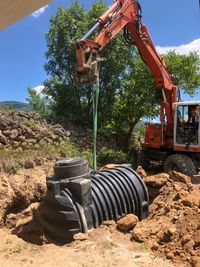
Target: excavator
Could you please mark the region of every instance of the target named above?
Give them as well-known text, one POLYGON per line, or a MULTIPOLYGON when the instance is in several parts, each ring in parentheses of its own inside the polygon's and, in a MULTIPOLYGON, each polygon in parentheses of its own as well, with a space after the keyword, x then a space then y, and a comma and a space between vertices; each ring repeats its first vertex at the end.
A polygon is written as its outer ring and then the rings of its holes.
MULTIPOLYGON (((145 168, 147 168, 151 161, 161 161, 166 172, 173 170, 179 171, 194 177, 199 177, 198 173, 200 168, 200 129, 199 125, 200 101, 192 102, 178 102, 177 89, 173 83, 164 61, 157 52, 147 28, 142 22, 142 10, 138 0, 114 0, 112 5, 97 19, 94 25, 76 44, 77 66, 77 80, 81 83, 95 83, 99 77, 98 64, 101 59, 99 54, 108 43, 123 29, 124 33, 124 37, 127 42, 135 44, 143 60, 148 66, 156 80, 156 88, 162 92, 163 99, 160 106, 160 123, 150 124, 146 126, 145 138, 142 144, 142 150, 138 157, 137 163, 145 168), (95 32, 94 40, 88 39, 88 37, 95 32), (192 116, 195 112, 197 120, 192 116), (194 123, 188 123, 192 120, 196 120, 194 123)), ((24 0, 18 1, 12 0, 6 1, 0 0, 0 11, 1 15, 0 24, 0 30, 12 24, 26 15, 53 1, 51 0, 24 0)))
POLYGON ((101 52, 107 44, 123 30, 125 39, 129 44, 131 43, 136 46, 142 59, 149 68, 155 79, 156 87, 162 94, 162 100, 160 104, 160 123, 150 123, 146 125, 144 141, 141 145, 142 149, 137 158, 137 164, 147 169, 151 161, 157 161, 162 162, 165 173, 175 170, 193 177, 194 181, 199 180, 200 160, 200 129, 199 125, 200 105, 200 101, 180 102, 178 95, 178 90, 172 81, 171 76, 164 61, 157 51, 146 26, 142 22, 142 10, 138 0, 114 0, 112 5, 97 19, 94 25, 81 39, 76 41, 76 53, 77 65, 76 70, 78 83, 88 83, 95 84, 99 77, 99 64, 101 52), (95 38, 89 39, 91 35, 95 38))

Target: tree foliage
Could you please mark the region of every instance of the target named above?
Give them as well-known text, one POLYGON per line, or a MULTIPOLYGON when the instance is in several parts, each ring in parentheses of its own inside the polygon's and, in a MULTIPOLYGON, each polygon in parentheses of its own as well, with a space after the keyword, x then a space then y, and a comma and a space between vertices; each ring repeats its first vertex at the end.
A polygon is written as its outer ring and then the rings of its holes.
MULTIPOLYGON (((92 86, 81 86, 76 84, 75 70, 76 66, 75 49, 75 42, 83 36, 93 24, 97 18, 101 15, 106 8, 106 6, 102 1, 94 2, 91 9, 87 11, 76 1, 67 9, 59 8, 56 15, 51 18, 51 23, 49 31, 47 35, 47 44, 48 50, 46 54, 47 61, 45 68, 50 78, 45 81, 45 93, 51 96, 54 103, 53 108, 57 114, 66 116, 75 121, 81 122, 87 120, 91 121, 92 117, 92 86)), ((102 62, 100 68, 100 87, 99 110, 100 118, 104 119, 110 116, 110 110, 113 103, 116 89, 121 87, 121 80, 119 77, 126 67, 129 55, 130 47, 126 46, 122 37, 119 36, 105 48, 101 56, 107 60, 102 62)))
POLYGON ((196 52, 190 52, 189 55, 182 55, 178 54, 177 55, 175 51, 171 51, 164 55, 164 56, 168 69, 171 74, 172 79, 174 83, 176 86, 192 96, 194 96, 195 93, 198 89, 200 85, 200 58, 196 52))
POLYGON ((43 115, 48 115, 49 113, 49 111, 47 101, 43 96, 42 98, 38 92, 37 94, 37 91, 30 87, 29 86, 27 90, 29 95, 26 99, 28 102, 32 110, 33 110, 43 115))
MULTIPOLYGON (((111 113, 112 115, 110 121, 106 121, 105 127, 113 132, 117 137, 121 143, 125 144, 125 148, 129 148, 132 133, 135 126, 141 118, 149 117, 152 118, 159 115, 160 107, 160 102, 162 98, 162 93, 155 88, 155 81, 147 65, 146 66, 138 54, 136 52, 129 61, 129 65, 127 66, 125 74, 123 77, 122 85, 121 89, 117 91, 111 113)), ((171 73, 174 84, 183 91, 193 96, 200 85, 200 59, 196 53, 191 53, 188 55, 179 55, 173 51, 163 56, 167 63, 169 72, 171 73)))

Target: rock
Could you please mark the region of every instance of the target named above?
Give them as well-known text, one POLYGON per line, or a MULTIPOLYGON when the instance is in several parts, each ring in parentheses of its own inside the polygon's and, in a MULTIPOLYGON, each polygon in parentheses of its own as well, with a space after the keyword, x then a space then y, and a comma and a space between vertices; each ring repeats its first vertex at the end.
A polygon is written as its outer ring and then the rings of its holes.
POLYGON ((17 218, 16 214, 11 213, 7 215, 6 220, 6 226, 11 229, 12 228, 14 228, 16 226, 17 222, 17 218))
POLYGON ((157 236, 159 240, 159 242, 163 243, 167 243, 173 240, 172 239, 172 238, 175 232, 176 232, 176 228, 175 227, 171 227, 169 228, 161 229, 161 230, 158 234, 157 236))
POLYGON ((17 129, 14 129, 10 131, 10 136, 8 137, 12 140, 16 139, 18 135, 19 134, 17 129))
POLYGON ((176 228, 175 226, 171 226, 173 227, 169 227, 168 230, 169 235, 174 235, 175 234, 177 229, 176 228))
POLYGON ((17 140, 21 142, 24 142, 26 138, 24 137, 26 136, 21 135, 17 137, 17 140))
POLYGON ((7 142, 7 139, 2 132, 1 130, 0 132, 0 144, 1 142, 4 146, 7 142))
POLYGON ((189 234, 185 234, 187 235, 184 235, 181 242, 183 245, 190 241, 191 240, 191 236, 189 234))
POLYGON ((173 259, 174 257, 174 256, 173 252, 169 252, 168 254, 167 252, 166 258, 169 259, 173 259))
POLYGON ((16 149, 20 146, 19 142, 15 141, 11 141, 10 144, 11 144, 12 148, 16 149))
POLYGON ((200 208, 200 198, 198 198, 195 196, 199 193, 198 190, 193 190, 190 195, 189 193, 186 198, 189 203, 190 201, 192 207, 193 206, 197 206, 198 207, 199 206, 200 208))
POLYGON ((37 140, 35 139, 27 139, 26 141, 27 145, 32 145, 36 144, 37 140))
POLYGON ((179 183, 175 183, 174 186, 175 189, 178 193, 182 188, 182 187, 179 183))
POLYGON ((58 137, 63 137, 64 134, 62 129, 58 128, 57 128, 55 129, 54 130, 54 134, 60 136, 58 137))
POLYGON ((4 130, 3 133, 3 135, 8 137, 9 135, 10 137, 11 131, 9 130, 4 130))
POLYGON ((0 125, 0 130, 4 130, 8 127, 7 126, 6 119, 5 121, 3 116, 1 116, 0 125))
POLYGON ((144 180, 147 185, 150 185, 154 187, 163 187, 161 186, 165 185, 169 178, 169 175, 165 173, 161 173, 156 175, 144 177, 146 178, 144 180))
POLYGON ((27 169, 34 168, 34 164, 33 160, 30 160, 26 159, 23 166, 26 170, 27 169))
POLYGON ((118 164, 109 164, 105 165, 98 170, 101 171, 104 169, 111 169, 116 167, 120 165, 118 164))
POLYGON ((143 179, 147 177, 147 174, 145 170, 140 166, 138 166, 136 170, 136 171, 140 176, 142 179, 143 179))
MULTIPOLYGON (((10 149, 15 148, 13 149, 23 148, 24 150, 31 149, 33 145, 39 144, 40 141, 44 139, 49 143, 62 142, 63 140, 68 141, 73 141, 79 145, 82 145, 82 149, 90 149, 92 145, 91 129, 86 126, 84 127, 78 125, 74 125, 67 119, 63 117, 61 118, 44 118, 40 115, 35 112, 19 111, 21 112, 15 111, 1 110, 0 108, 0 115, 1 119, 0 124, 0 147, 10 149), (13 141, 19 142, 15 144, 13 141)), ((102 132, 98 140, 98 147, 101 148, 102 146, 111 147, 115 147, 115 143, 111 141, 109 136, 105 136, 102 132), (100 138, 102 141, 99 143, 100 138)))
POLYGON ((138 220, 139 221, 137 216, 132 214, 129 214, 125 216, 124 217, 117 221, 117 229, 123 232, 128 232, 134 228, 137 224, 138 220))
POLYGON ((180 256, 183 260, 185 257, 185 253, 183 251, 181 254, 180 252, 180 256))
POLYGON ((194 239, 195 245, 194 243, 195 247, 200 247, 200 229, 195 233, 194 239))
POLYGON ((101 224, 108 226, 116 225, 116 222, 113 220, 108 220, 110 221, 105 221, 101 224))
POLYGON ((194 205, 192 201, 189 200, 191 199, 186 198, 184 199, 182 199, 181 203, 185 206, 192 207, 194 205))
POLYGON ((196 256, 192 258, 192 267, 200 267, 200 256, 196 256))
POLYGON ((151 249, 154 251, 158 250, 159 246, 157 242, 155 242, 151 245, 151 249))
POLYGON ((173 170, 170 174, 170 179, 174 180, 172 181, 183 183, 188 185, 192 183, 191 180, 192 179, 188 176, 184 174, 174 171, 173 170))
POLYGON ((194 243, 195 244, 193 240, 191 240, 184 245, 184 249, 187 253, 191 253, 189 252, 193 251, 194 247, 194 243))
POLYGON ((138 228, 137 226, 131 231, 131 235, 132 239, 136 241, 137 242, 143 243, 147 241, 148 240, 149 240, 148 228, 147 230, 146 228, 139 226, 138 228))
MULTIPOLYGON (((63 140, 70 141, 70 137, 66 137, 66 135, 63 139, 63 140)), ((57 136, 56 139, 54 140, 57 140, 57 136)))
POLYGON ((152 229, 150 229, 150 234, 151 236, 156 235, 157 235, 157 234, 161 229, 162 227, 158 225, 157 227, 152 227, 152 229))
POLYGON ((88 235, 85 233, 76 233, 73 237, 74 240, 76 241, 80 240, 78 241, 84 241, 88 239, 88 235))
POLYGON ((30 139, 34 137, 35 135, 32 129, 27 126, 25 128, 25 135, 27 139, 30 139))
POLYGON ((17 150, 15 151, 21 152, 24 150, 20 147, 19 147, 15 149, 17 150))
POLYGON ((52 140, 46 137, 45 137, 41 140, 47 143, 52 143, 52 140))

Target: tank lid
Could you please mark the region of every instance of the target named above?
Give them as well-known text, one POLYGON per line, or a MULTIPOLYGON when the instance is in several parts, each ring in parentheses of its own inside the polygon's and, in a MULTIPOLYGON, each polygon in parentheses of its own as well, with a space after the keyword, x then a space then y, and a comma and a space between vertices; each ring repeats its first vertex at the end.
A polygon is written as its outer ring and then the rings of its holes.
POLYGON ((86 159, 79 157, 72 157, 74 158, 59 160, 57 161, 54 166, 54 174, 57 179, 72 179, 79 178, 83 176, 87 176, 89 173, 89 169, 88 162, 86 159))
POLYGON ((65 159, 56 161, 55 166, 71 166, 83 163, 84 161, 85 163, 85 159, 80 157, 72 157, 74 158, 65 159))

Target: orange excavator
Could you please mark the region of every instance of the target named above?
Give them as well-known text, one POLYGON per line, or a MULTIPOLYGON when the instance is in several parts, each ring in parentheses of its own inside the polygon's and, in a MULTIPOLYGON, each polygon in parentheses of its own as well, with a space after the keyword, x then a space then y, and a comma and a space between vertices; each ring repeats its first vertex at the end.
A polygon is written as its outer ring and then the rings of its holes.
POLYGON ((139 154, 137 162, 146 169, 151 161, 160 161, 164 164, 164 169, 167 173, 173 169, 197 178, 200 166, 200 129, 199 125, 200 101, 192 102, 178 102, 177 89, 173 83, 170 74, 164 61, 157 52, 147 28, 142 22, 142 11, 138 0, 114 0, 113 4, 107 9, 103 15, 99 17, 94 25, 81 39, 76 42, 77 72, 77 80, 81 83, 96 83, 99 75, 98 63, 100 60, 100 54, 104 47, 123 29, 125 40, 129 43, 133 43, 137 48, 141 57, 152 73, 155 78, 156 84, 156 88, 162 92, 163 99, 160 105, 160 123, 151 123, 146 126, 145 138, 142 144, 142 152, 139 154), (89 35, 96 33, 93 40, 89 39, 89 35))

